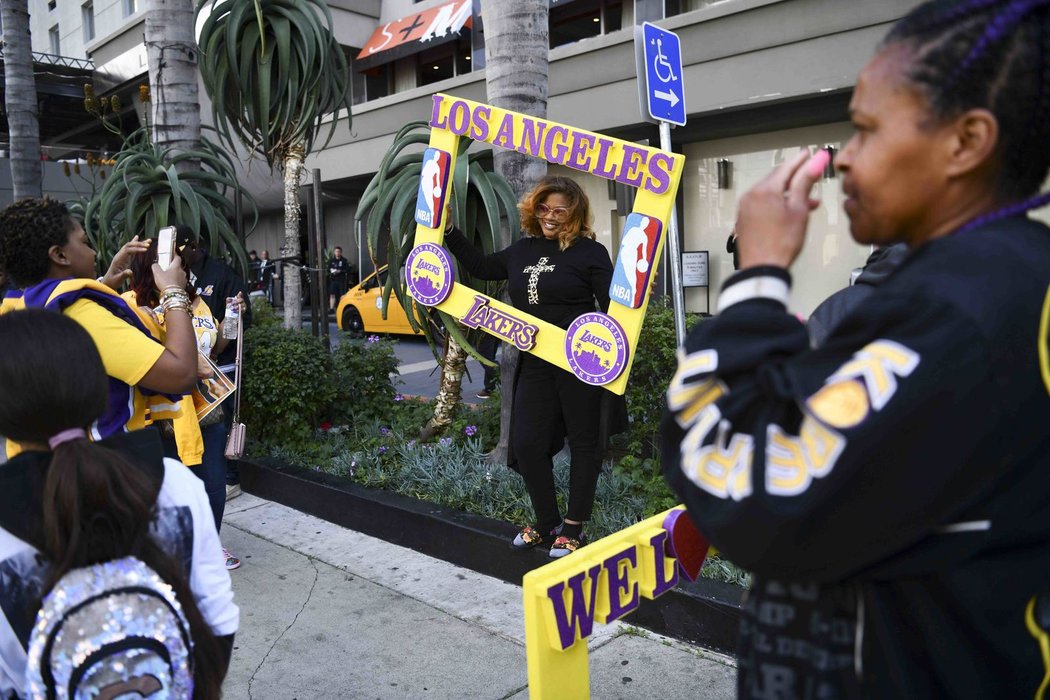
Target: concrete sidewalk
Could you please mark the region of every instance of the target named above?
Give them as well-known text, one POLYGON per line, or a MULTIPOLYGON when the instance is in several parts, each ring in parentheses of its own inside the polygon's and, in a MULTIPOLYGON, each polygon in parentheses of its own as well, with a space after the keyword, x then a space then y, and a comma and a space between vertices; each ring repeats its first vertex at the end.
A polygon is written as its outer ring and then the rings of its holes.
MULTIPOLYGON (((528 697, 521 588, 338 526, 274 503, 246 494, 228 503, 222 533, 223 544, 242 560, 242 567, 231 574, 242 621, 224 690, 225 698, 512 698, 520 700, 528 697)), ((591 694, 593 698, 732 698, 736 689, 734 661, 722 655, 662 637, 631 626, 628 622, 597 626, 590 640, 591 694)))

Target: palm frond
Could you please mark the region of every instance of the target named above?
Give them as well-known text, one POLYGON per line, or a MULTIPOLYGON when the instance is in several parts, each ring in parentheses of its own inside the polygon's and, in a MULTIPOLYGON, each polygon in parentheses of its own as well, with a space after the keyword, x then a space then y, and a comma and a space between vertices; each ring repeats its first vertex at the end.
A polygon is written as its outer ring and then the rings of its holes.
POLYGON ((333 19, 325 0, 199 0, 196 15, 207 14, 199 37, 201 76, 212 103, 213 118, 222 140, 230 145, 236 139, 262 154, 271 167, 280 167, 290 147, 301 144, 309 154, 331 115, 323 145, 331 140, 340 121, 337 112, 344 107, 349 126, 351 104, 349 63, 331 30, 333 19))
MULTIPOLYGON (((411 323, 422 331, 437 357, 440 347, 434 336, 435 330, 442 327, 470 354, 486 363, 474 346, 479 337, 477 331, 468 331, 446 313, 418 304, 408 292, 404 272, 405 259, 413 247, 415 227, 414 214, 418 181, 422 166, 423 149, 429 142, 429 125, 425 122, 412 122, 400 130, 384 157, 376 174, 366 187, 355 216, 355 222, 363 222, 370 255, 377 266, 385 263, 390 267, 383 293, 385 304, 393 294, 406 310, 411 323)), ((489 253, 501 248, 501 222, 505 216, 515 231, 517 223, 517 203, 509 184, 500 175, 485 170, 481 165, 482 152, 467 153, 473 141, 463 138, 460 143, 456 167, 452 175, 451 205, 454 222, 475 245, 489 253)), ((491 296, 498 296, 503 284, 472 279, 464 270, 459 270, 460 282, 491 296)))
POLYGON ((107 265, 122 245, 136 235, 150 237, 161 227, 177 223, 189 226, 215 256, 228 257, 241 267, 242 272, 247 272, 247 261, 243 245, 229 222, 234 217, 233 205, 226 192, 240 190, 251 211, 257 216, 254 198, 239 185, 231 158, 204 138, 200 149, 185 152, 159 148, 150 141, 147 128, 143 127, 128 136, 121 151, 116 154, 112 174, 83 207, 84 228, 103 265, 107 265), (179 172, 176 165, 187 160, 196 162, 196 170, 179 172))

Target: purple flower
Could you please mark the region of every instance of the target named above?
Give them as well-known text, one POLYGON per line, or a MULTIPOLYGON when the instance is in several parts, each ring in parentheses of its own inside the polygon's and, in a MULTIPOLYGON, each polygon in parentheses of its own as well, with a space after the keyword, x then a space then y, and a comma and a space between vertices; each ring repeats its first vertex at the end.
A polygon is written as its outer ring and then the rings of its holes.
POLYGON ((473 436, 479 431, 475 425, 468 425, 464 430, 465 434, 469 437, 473 436))
POLYGON ((447 446, 452 444, 452 438, 446 437, 442 437, 439 442, 443 446, 447 446))
POLYGON ((368 344, 369 343, 375 343, 380 341, 380 337, 377 335, 370 335, 367 339, 368 344))
POLYGON ((390 432, 389 428, 385 427, 380 427, 379 431, 382 436, 387 436, 390 432))
POLYGON ((379 454, 384 454, 386 453, 388 448, 385 446, 381 446, 379 449, 379 454))
POLYGON ((399 393, 394 396, 394 400, 395 402, 399 402, 404 400, 404 397, 399 393))

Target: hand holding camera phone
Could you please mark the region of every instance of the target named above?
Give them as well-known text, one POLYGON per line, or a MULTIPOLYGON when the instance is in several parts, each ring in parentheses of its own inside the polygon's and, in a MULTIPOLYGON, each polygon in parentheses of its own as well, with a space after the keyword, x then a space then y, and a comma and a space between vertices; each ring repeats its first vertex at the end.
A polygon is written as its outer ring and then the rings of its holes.
POLYGON ((173 225, 160 229, 158 233, 157 262, 163 270, 168 270, 175 255, 176 239, 176 229, 173 225))

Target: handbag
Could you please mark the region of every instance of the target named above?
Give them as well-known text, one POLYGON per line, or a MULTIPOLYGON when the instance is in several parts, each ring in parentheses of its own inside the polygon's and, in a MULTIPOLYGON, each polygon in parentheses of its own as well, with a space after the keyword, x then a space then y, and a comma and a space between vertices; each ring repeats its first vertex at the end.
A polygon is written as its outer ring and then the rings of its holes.
POLYGON ((235 367, 234 411, 233 420, 226 443, 225 454, 227 459, 239 460, 243 457, 246 438, 246 426, 239 419, 241 392, 241 385, 243 342, 243 315, 239 315, 237 321, 238 326, 235 367))

